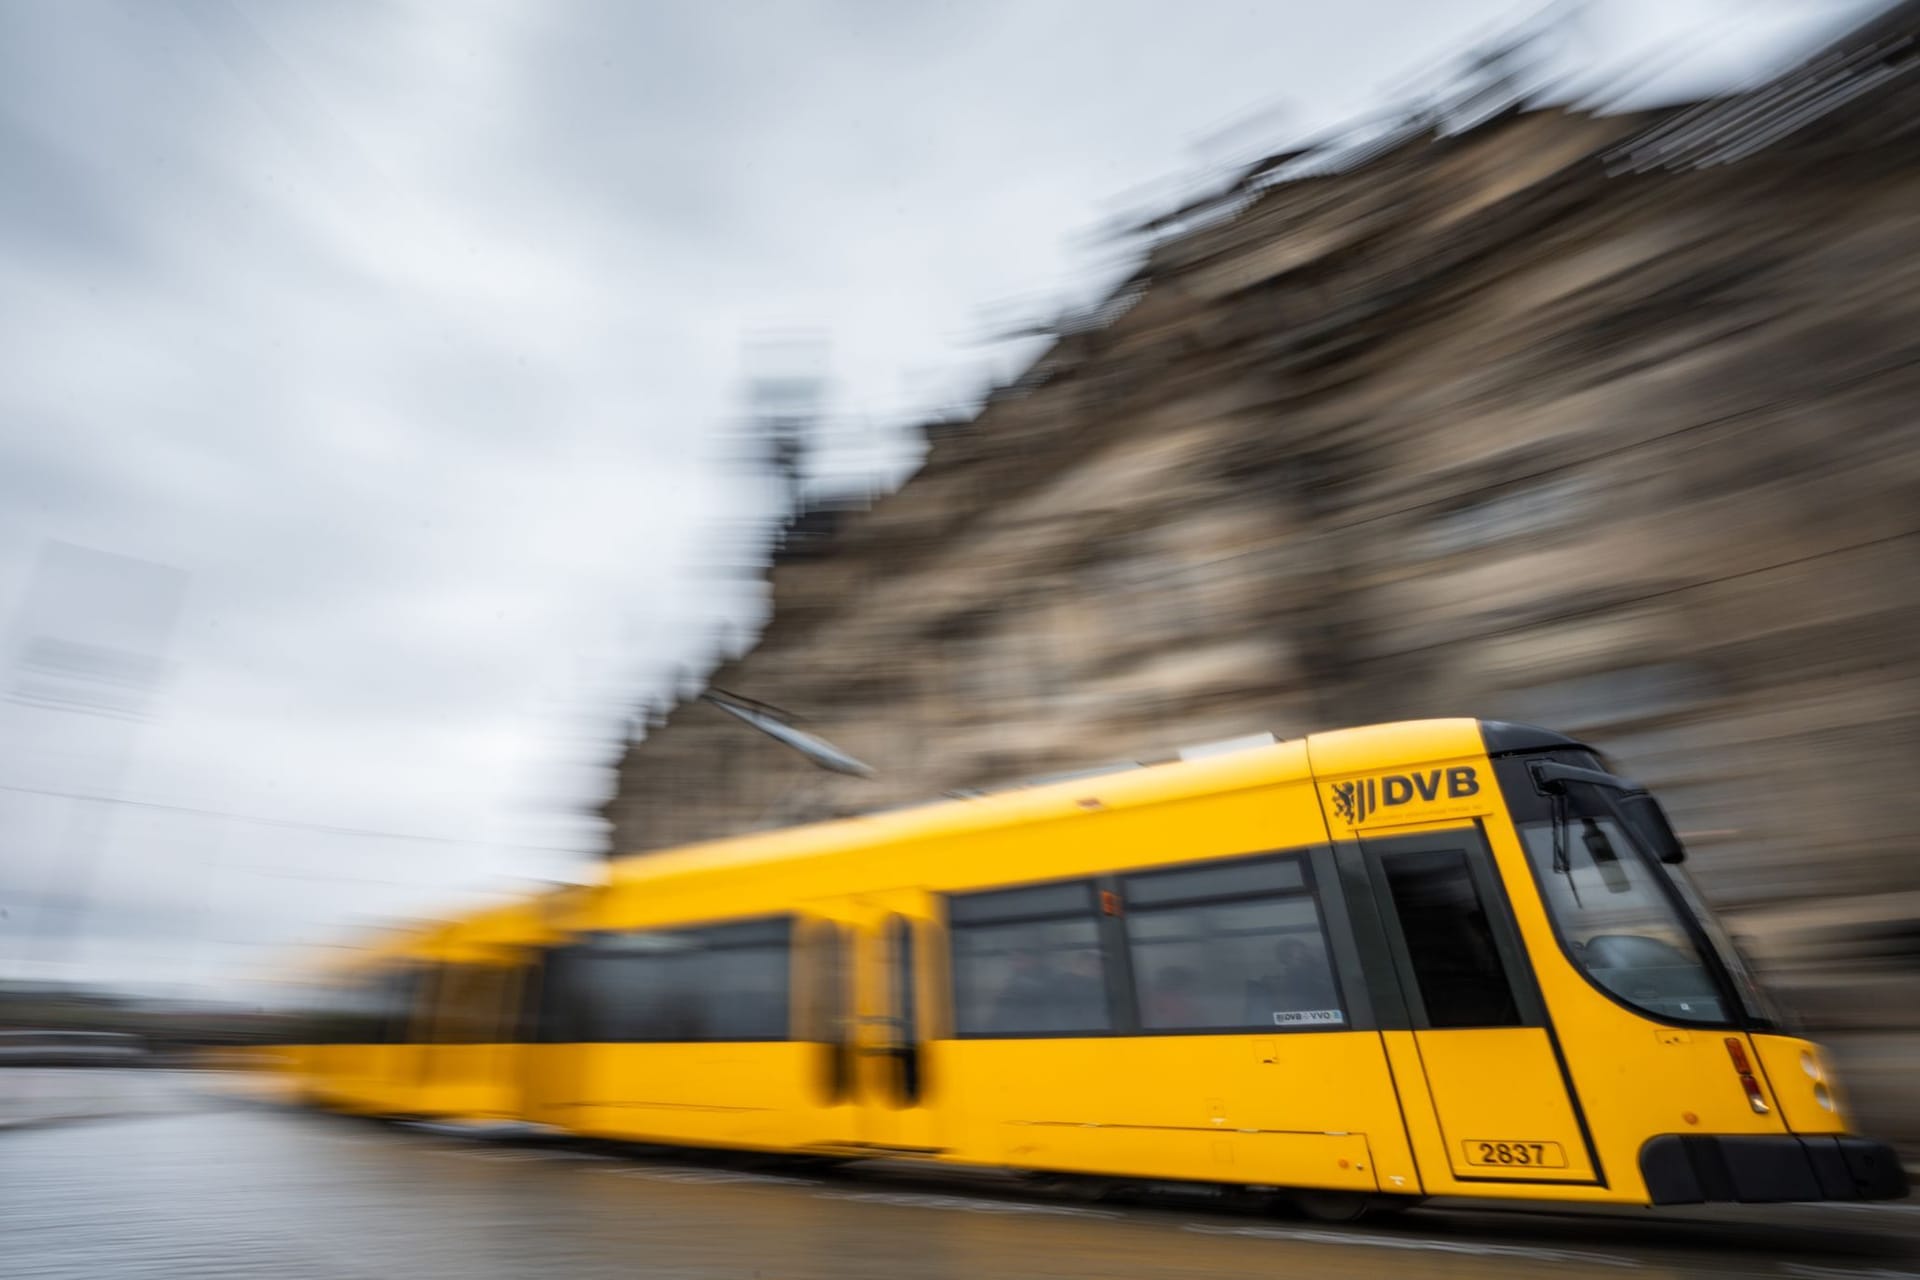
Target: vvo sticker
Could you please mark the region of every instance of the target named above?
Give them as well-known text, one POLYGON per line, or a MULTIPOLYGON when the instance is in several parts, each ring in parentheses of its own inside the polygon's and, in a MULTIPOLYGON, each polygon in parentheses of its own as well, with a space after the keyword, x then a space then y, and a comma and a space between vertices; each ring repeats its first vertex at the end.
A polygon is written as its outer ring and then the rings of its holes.
POLYGON ((1342 1010, 1273 1011, 1272 1016, 1274 1024, 1284 1026, 1315 1025, 1333 1025, 1344 1024, 1344 1014, 1342 1010))

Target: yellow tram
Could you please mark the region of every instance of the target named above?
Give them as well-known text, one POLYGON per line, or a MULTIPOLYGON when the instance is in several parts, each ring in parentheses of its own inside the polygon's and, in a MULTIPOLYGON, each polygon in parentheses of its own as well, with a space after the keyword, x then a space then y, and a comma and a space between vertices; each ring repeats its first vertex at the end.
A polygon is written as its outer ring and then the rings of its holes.
POLYGON ((1457 1196, 1647 1204, 1886 1199, 1906 1194, 1906 1179, 1890 1148, 1851 1135, 1820 1050, 1786 1033, 1680 866, 1685 853, 1655 801, 1586 746, 1542 729, 1459 718, 1368 727, 615 861, 603 882, 390 941, 337 980, 339 1014, 286 1056, 305 1097, 363 1113, 511 1120, 612 1139, 1290 1189, 1324 1209, 1457 1196))

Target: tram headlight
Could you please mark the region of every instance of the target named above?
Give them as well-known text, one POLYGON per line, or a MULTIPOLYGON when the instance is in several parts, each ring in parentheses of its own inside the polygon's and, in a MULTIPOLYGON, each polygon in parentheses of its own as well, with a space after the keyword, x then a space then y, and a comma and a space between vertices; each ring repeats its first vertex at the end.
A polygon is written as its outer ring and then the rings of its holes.
POLYGON ((1817 1082, 1814 1086, 1813 1092, 1816 1103, 1823 1109, 1830 1112, 1834 1109, 1834 1105, 1830 1090, 1826 1084, 1817 1082))
POLYGON ((1820 1066, 1813 1053, 1809 1050, 1803 1050, 1800 1056, 1800 1063, 1805 1074, 1811 1079, 1817 1082, 1823 1078, 1820 1066))

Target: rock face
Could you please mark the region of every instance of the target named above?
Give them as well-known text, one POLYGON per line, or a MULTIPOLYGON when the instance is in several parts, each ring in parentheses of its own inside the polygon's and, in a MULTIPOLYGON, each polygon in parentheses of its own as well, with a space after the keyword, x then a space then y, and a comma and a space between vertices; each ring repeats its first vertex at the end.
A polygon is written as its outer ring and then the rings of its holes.
MULTIPOLYGON (((1794 74, 1741 98, 1658 116, 1596 118, 1557 111, 1506 113, 1462 135, 1408 137, 1355 165, 1235 194, 1236 211, 1164 236, 1101 317, 1062 338, 973 421, 939 431, 921 473, 872 510, 841 522, 824 552, 774 566, 772 622, 753 652, 712 672, 712 684, 777 704, 880 770, 874 781, 826 775, 702 703, 684 703, 623 756, 607 813, 621 854, 884 805, 1266 729, 1278 734, 1445 713, 1534 721, 1588 737, 1664 794, 1705 882, 1789 990, 1811 991, 1861 927, 1920 916, 1920 802, 1920 426, 1920 76, 1899 37, 1920 26, 1910 6, 1794 74)), ((1861 1025, 1920 1020, 1880 999, 1847 1016, 1861 1025)), ((1870 1083, 1870 1121, 1899 1122, 1870 1083)))

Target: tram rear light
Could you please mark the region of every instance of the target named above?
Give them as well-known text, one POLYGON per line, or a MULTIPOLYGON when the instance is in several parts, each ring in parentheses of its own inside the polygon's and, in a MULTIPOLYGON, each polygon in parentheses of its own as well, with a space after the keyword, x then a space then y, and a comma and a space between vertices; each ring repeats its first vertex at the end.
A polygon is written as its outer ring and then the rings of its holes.
POLYGON ((1758 1114, 1767 1114, 1770 1109, 1760 1085, 1752 1070, 1743 1042, 1737 1037, 1727 1037, 1724 1042, 1752 1111, 1758 1114))

